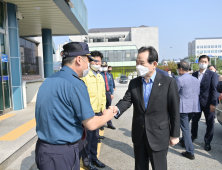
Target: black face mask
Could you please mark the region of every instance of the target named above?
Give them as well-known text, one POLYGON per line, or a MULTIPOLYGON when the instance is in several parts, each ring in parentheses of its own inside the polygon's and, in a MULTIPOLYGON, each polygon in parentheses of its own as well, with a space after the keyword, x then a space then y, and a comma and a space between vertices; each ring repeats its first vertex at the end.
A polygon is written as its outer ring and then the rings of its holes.
POLYGON ((108 70, 109 73, 113 72, 111 71, 113 70, 108 70))

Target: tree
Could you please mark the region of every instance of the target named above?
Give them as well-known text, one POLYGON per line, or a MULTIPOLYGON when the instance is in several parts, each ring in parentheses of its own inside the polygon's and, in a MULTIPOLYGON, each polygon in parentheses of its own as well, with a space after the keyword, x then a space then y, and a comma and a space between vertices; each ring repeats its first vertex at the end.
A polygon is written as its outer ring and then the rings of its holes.
POLYGON ((191 67, 193 70, 194 71, 198 71, 199 69, 199 64, 196 63, 191 65, 193 66, 191 67))
POLYGON ((190 62, 195 63, 196 59, 196 56, 194 55, 192 55, 188 57, 189 61, 190 62))
POLYGON ((172 70, 170 71, 176 75, 177 75, 177 70, 176 72, 177 66, 178 65, 174 62, 168 62, 168 65, 167 66, 161 65, 163 66, 157 66, 157 68, 158 68, 165 71, 172 70))

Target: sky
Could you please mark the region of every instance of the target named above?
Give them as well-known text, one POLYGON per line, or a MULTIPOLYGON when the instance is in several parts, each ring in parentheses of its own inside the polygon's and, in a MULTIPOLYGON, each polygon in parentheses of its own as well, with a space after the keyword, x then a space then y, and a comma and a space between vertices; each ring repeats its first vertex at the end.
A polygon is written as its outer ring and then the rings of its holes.
MULTIPOLYGON (((163 60, 163 54, 165 59, 176 59, 188 56, 188 42, 192 41, 196 38, 211 37, 222 37, 222 0, 111 0, 84 0, 88 11, 88 28, 100 28, 123 27, 136 27, 143 25, 159 28, 159 61, 163 60)), ((64 37, 54 37, 54 41, 56 45, 63 43, 67 40, 68 42, 68 36, 64 37)))

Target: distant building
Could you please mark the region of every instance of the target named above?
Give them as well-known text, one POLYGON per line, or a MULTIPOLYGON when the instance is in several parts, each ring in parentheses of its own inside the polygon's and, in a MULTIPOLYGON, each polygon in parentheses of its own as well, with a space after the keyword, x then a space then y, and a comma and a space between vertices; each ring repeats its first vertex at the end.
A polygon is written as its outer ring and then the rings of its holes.
POLYGON ((110 64, 113 68, 113 73, 114 77, 118 77, 122 74, 129 75, 135 71, 136 71, 136 60, 138 49, 144 46, 153 46, 159 52, 158 27, 149 27, 143 25, 139 27, 130 27, 110 28, 106 28, 90 29, 88 35, 69 36, 69 42, 75 41, 84 42, 88 43, 90 51, 97 50, 102 52, 104 56, 104 61, 107 61, 109 66, 110 64))
POLYGON ((222 61, 222 37, 217 37, 213 38, 196 38, 191 42, 188 43, 188 56, 196 56, 198 58, 199 56, 204 54, 209 56, 212 57, 220 58, 222 61))
POLYGON ((161 62, 161 64, 167 66, 170 61, 170 60, 163 59, 161 62))
POLYGON ((67 44, 68 43, 66 40, 64 44, 60 44, 58 45, 58 49, 56 50, 56 54, 54 58, 53 62, 61 62, 62 60, 62 58, 60 54, 61 54, 61 51, 63 51, 63 45, 67 44))

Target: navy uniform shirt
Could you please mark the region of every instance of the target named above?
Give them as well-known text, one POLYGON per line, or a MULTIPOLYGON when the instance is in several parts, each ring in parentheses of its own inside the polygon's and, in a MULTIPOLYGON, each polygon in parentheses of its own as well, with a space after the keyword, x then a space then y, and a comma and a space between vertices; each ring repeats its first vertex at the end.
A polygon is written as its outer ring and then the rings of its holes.
POLYGON ((90 103, 89 95, 85 84, 82 80, 78 79, 77 75, 72 69, 65 65, 60 71, 45 79, 39 90, 36 103, 36 107, 35 114, 37 126, 36 129, 38 137, 42 140, 52 144, 63 144, 75 142, 81 138, 83 132, 82 121, 94 116, 94 113, 90 103))

